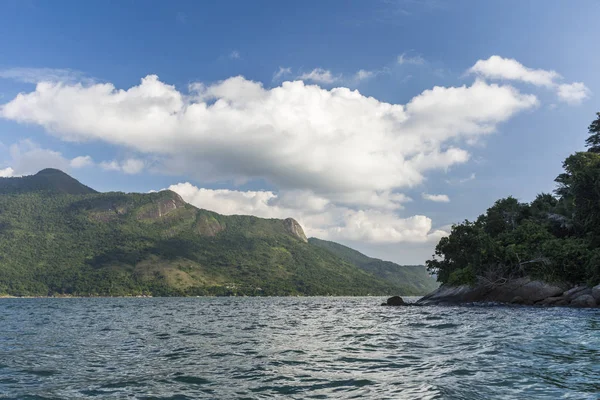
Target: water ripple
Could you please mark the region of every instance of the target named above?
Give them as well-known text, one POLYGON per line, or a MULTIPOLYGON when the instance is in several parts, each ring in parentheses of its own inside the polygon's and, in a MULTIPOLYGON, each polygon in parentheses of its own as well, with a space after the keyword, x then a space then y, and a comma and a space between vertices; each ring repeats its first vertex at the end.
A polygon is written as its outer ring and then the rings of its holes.
POLYGON ((371 298, 188 298, 184 299, 0 299, 0 399, 209 399, 322 398, 425 399, 597 399, 600 392, 600 310, 512 308, 494 306, 387 308, 377 306, 383 299, 371 298))

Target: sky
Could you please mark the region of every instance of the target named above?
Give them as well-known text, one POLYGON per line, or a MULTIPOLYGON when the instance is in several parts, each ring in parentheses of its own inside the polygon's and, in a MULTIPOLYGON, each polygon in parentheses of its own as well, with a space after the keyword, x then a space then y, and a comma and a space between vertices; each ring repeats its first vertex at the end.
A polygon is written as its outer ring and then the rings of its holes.
POLYGON ((498 199, 511 195, 522 201, 532 201, 538 193, 552 191, 563 160, 571 153, 583 149, 588 126, 599 110, 600 76, 598 1, 485 1, 401 0, 325 2, 229 1, 67 1, 7 0, 0 3, 0 177, 29 175, 48 167, 59 168, 99 191, 147 192, 164 189, 176 190, 190 204, 224 214, 249 214, 269 218, 296 218, 308 235, 345 244, 372 256, 405 264, 420 264, 430 257, 438 240, 449 232, 451 224, 478 217, 498 199))

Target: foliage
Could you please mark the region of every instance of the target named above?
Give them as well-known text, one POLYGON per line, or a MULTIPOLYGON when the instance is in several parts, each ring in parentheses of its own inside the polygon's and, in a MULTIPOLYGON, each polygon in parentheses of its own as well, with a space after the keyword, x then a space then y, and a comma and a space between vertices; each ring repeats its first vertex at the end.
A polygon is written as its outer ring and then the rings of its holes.
POLYGON ((421 265, 401 265, 391 262, 369 257, 353 249, 334 242, 322 240, 315 238, 310 238, 309 243, 316 246, 324 248, 345 261, 371 274, 395 285, 400 289, 398 293, 402 295, 423 295, 435 290, 438 286, 434 279, 429 275, 425 267, 421 265))
POLYGON ((288 231, 282 220, 240 216, 224 216, 186 204, 174 192, 166 191, 148 194, 96 193, 59 171, 46 171, 51 184, 40 185, 29 177, 0 179, 4 194, 0 195, 0 294, 19 295, 152 295, 156 296, 219 295, 384 295, 400 292, 401 288, 347 262, 326 249, 302 241, 288 231))
POLYGON ((586 142, 589 151, 574 153, 563 162, 564 172, 556 178, 556 197, 550 194, 539 194, 532 203, 521 203, 512 197, 499 200, 474 222, 467 221, 453 226, 449 236, 441 239, 431 260, 426 262, 429 271, 437 274, 439 282, 453 284, 471 284, 477 281, 492 282, 522 276, 530 276, 544 280, 594 284, 600 282, 600 112, 598 117, 589 127, 589 137, 586 142))

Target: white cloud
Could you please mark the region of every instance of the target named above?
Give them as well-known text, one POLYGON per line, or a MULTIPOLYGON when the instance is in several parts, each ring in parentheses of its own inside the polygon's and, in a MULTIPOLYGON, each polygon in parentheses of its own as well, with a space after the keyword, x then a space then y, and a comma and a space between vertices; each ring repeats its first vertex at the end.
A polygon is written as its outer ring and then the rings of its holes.
POLYGON ((14 168, 8 167, 4 169, 0 169, 0 177, 4 178, 9 177, 13 177, 15 174, 13 169, 14 168))
POLYGON ((315 236, 326 239, 339 240, 347 240, 374 243, 429 242, 437 242, 442 236, 447 236, 447 232, 432 229, 432 220, 424 215, 417 215, 406 218, 400 218, 394 213, 371 210, 350 210, 345 214, 344 223, 337 227, 322 229, 315 229, 315 236))
POLYGON ((297 79, 303 80, 310 81, 323 84, 331 84, 341 80, 341 75, 335 76, 331 73, 331 71, 320 68, 314 68, 311 72, 300 75, 297 79))
POLYGON ((348 241, 359 241, 371 243, 398 243, 402 242, 419 243, 437 240, 447 233, 432 229, 432 220, 422 215, 402 218, 390 211, 366 210, 357 210, 342 206, 309 192, 293 191, 276 194, 270 191, 240 191, 223 189, 217 190, 199 188, 189 183, 181 183, 168 187, 182 196, 184 200, 198 207, 211 210, 225 215, 248 214, 266 218, 282 218, 293 217, 299 221, 308 236, 314 236, 324 239, 348 241))
POLYGON ((558 91, 557 93, 560 100, 566 102, 570 104, 579 104, 584 100, 590 97, 591 92, 582 82, 576 82, 571 84, 560 84, 558 87, 558 91))
POLYGON ((90 166, 94 165, 93 159, 89 156, 80 156, 73 158, 70 162, 70 166, 73 168, 81 168, 90 166))
POLYGON ((442 202, 446 203, 451 201, 450 200, 448 196, 444 194, 432 194, 422 193, 422 198, 429 201, 438 202, 442 202))
POLYGON ((471 173, 468 177, 456 179, 447 179, 444 181, 448 184, 453 185, 462 184, 476 179, 476 175, 475 173, 471 173))
POLYGON ((532 69, 526 67, 514 59, 508 59, 495 55, 485 60, 478 60, 473 67, 469 68, 469 72, 493 79, 498 79, 517 80, 533 84, 539 86, 545 86, 550 87, 554 86, 554 81, 562 77, 557 72, 540 69, 532 69))
POLYGON ((113 161, 104 161, 99 164, 102 169, 106 171, 118 171, 122 170, 120 164, 115 160, 111 160, 113 161))
POLYGON ((291 74, 291 67, 282 67, 280 66, 277 72, 274 73, 273 77, 273 81, 277 81, 281 79, 285 76, 287 76, 291 74))
MULTIPOLYGON (((468 87, 437 87, 424 91, 404 105, 387 103, 343 87, 329 90, 299 81, 287 82, 270 89, 240 76, 212 84, 192 83, 189 93, 184 93, 152 76, 146 76, 138 86, 121 91, 110 84, 39 83, 34 91, 20 94, 0 108, 0 116, 13 121, 40 125, 53 135, 68 141, 103 141, 158 160, 156 168, 166 173, 186 174, 196 179, 207 181, 233 180, 239 182, 264 179, 278 188, 278 192, 203 191, 192 186, 186 199, 194 204, 223 213, 240 213, 282 218, 290 216, 298 219, 312 235, 333 240, 359 240, 371 242, 426 242, 440 237, 444 232, 433 229, 432 221, 426 216, 398 216, 405 202, 410 201, 400 190, 420 184, 429 170, 443 170, 469 160, 470 154, 465 147, 472 139, 495 132, 496 126, 519 112, 537 106, 537 97, 521 93, 509 85, 491 84, 478 80, 468 87)), ((106 161, 99 164, 103 169, 135 173, 146 167, 140 159, 106 161)))
POLYGON ((109 161, 104 161, 99 164, 101 168, 107 171, 119 171, 123 172, 127 174, 137 174, 143 171, 145 164, 143 160, 137 159, 127 159, 122 162, 119 162, 115 160, 109 161))
POLYGON ((232 59, 240 59, 241 57, 241 56, 239 52, 240 51, 234 50, 229 54, 229 58, 232 59))
POLYGON ((426 60, 420 55, 412 56, 408 56, 405 52, 397 57, 397 63, 400 65, 410 64, 411 65, 422 65, 426 64, 426 60))
MULTIPOLYGON (((536 96, 523 94, 512 87, 476 81, 470 86, 434 88, 423 92, 404 105, 386 103, 345 88, 325 89, 299 81, 287 82, 270 89, 241 77, 235 77, 213 84, 193 83, 187 95, 149 75, 137 86, 121 91, 110 84, 39 83, 34 91, 21 94, 0 108, 0 116, 13 121, 40 125, 53 135, 68 141, 99 140, 159 159, 159 169, 168 172, 187 174, 197 179, 246 181, 261 178, 278 187, 278 192, 203 191, 188 184, 186 199, 196 205, 223 213, 240 213, 281 218, 290 216, 298 219, 310 235, 333 240, 359 240, 373 243, 426 242, 440 237, 444 232, 432 228, 432 220, 425 216, 399 216, 404 203, 411 200, 398 190, 420 184, 428 171, 445 169, 467 161, 471 155, 465 147, 471 139, 493 132, 499 124, 521 111, 537 106, 536 96)), ((137 174, 146 167, 141 159, 106 161, 98 164, 105 169, 137 174)), ((67 166, 74 162, 60 157, 67 166)), ((181 183, 176 191, 183 192, 185 188, 181 183)))
POLYGON ((557 94, 560 100, 572 104, 578 104, 590 96, 591 92, 583 83, 577 82, 570 84, 560 84, 558 83, 563 77, 555 71, 539 69, 534 69, 526 67, 514 59, 509 59, 495 55, 485 60, 479 60, 467 72, 491 79, 514 80, 529 83, 538 86, 542 86, 554 90, 557 94))
POLYGON ((377 72, 360 69, 361 70, 357 71, 353 78, 357 81, 361 81, 369 79, 375 76, 377 72))
POLYGON ((91 80, 84 77, 84 74, 78 71, 67 69, 39 68, 22 68, 19 67, 15 68, 0 69, 0 78, 9 79, 27 83, 52 82, 73 82, 85 80, 91 83, 91 80))
POLYGON ((122 163, 121 167, 123 171, 127 174, 137 174, 141 172, 144 168, 145 167, 145 163, 141 160, 137 159, 127 159, 122 163))
POLYGON ((26 139, 10 146, 9 150, 11 159, 10 164, 14 170, 14 175, 28 175, 36 173, 41 170, 47 168, 54 168, 66 171, 70 168, 70 162, 59 152, 42 148, 36 143, 30 140, 26 139))
POLYGON ((247 180, 263 177, 281 189, 310 190, 323 196, 345 195, 351 199, 353 193, 391 191, 420 184, 426 171, 445 168, 469 160, 469 151, 460 147, 461 141, 493 132, 498 124, 511 118, 515 113, 537 106, 536 96, 520 94, 515 88, 477 81, 470 86, 452 87, 435 87, 420 94, 405 105, 385 103, 346 88, 325 89, 299 81, 285 82, 279 87, 264 89, 261 84, 237 76, 209 86, 197 85, 203 89, 194 96, 187 96, 152 76, 147 76, 140 85, 120 91, 110 84, 79 85, 40 83, 33 92, 20 94, 0 109, 0 115, 9 120, 40 125, 56 136, 69 141, 99 140, 162 158, 165 169, 178 173, 188 173, 198 179, 224 180, 228 179, 247 180))
POLYGON ((12 167, 0 170, 0 176, 18 176, 34 174, 45 168, 56 168, 67 172, 72 168, 80 168, 88 165, 93 160, 88 156, 79 156, 70 160, 66 158, 59 152, 43 148, 37 143, 27 138, 9 146, 9 153, 10 159, 4 162, 12 167))

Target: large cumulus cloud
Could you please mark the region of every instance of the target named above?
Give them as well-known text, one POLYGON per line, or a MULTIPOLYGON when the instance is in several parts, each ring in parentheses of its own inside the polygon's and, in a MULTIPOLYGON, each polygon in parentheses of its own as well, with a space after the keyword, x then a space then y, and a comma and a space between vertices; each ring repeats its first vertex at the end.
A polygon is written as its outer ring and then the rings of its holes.
POLYGON ((277 188, 276 192, 203 192, 198 188, 188 188, 190 202, 219 211, 228 203, 235 212, 245 212, 263 216, 298 216, 312 232, 323 237, 378 242, 425 241, 440 234, 427 216, 401 216, 402 204, 410 200, 400 192, 422 183, 428 171, 445 169, 469 160, 468 144, 496 130, 496 126, 521 111, 535 107, 539 103, 534 95, 521 93, 510 85, 491 84, 479 79, 460 87, 436 87, 424 91, 405 104, 391 104, 343 87, 328 89, 292 80, 271 88, 239 76, 211 84, 197 82, 182 91, 150 75, 143 78, 141 84, 121 90, 109 83, 79 83, 48 81, 38 83, 33 91, 20 94, 0 108, 0 116, 10 120, 42 126, 53 135, 68 141, 100 141, 124 147, 140 156, 152 156, 154 169, 167 173, 184 174, 198 181, 225 181, 242 182, 262 178, 277 188))

